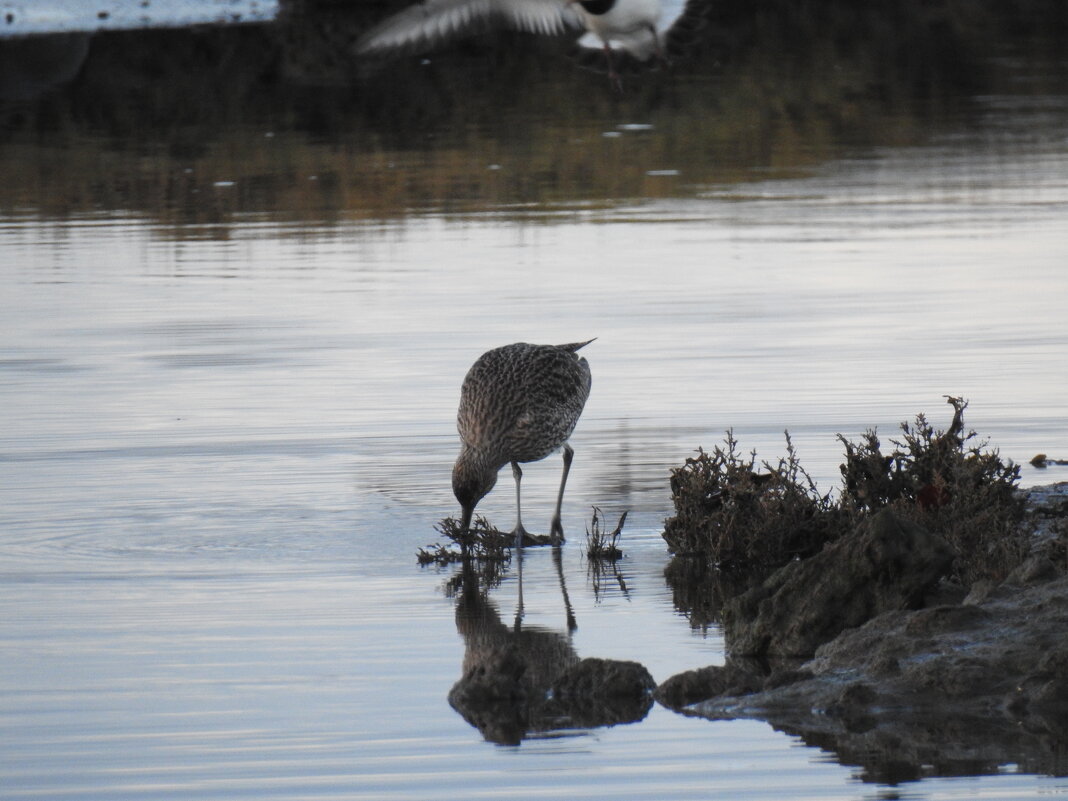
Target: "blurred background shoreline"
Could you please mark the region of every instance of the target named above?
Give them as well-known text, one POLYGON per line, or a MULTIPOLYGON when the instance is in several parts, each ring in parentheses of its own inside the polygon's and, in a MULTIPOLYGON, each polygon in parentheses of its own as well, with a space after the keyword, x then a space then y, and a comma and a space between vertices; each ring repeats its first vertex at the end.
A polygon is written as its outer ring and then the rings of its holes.
POLYGON ((0 187, 0 213, 62 217, 120 210, 152 218, 161 226, 208 224, 222 237, 234 215, 260 215, 292 222, 399 219, 410 212, 477 213, 489 210, 531 221, 557 210, 618 206, 639 199, 696 196, 712 187, 809 174, 827 160, 920 143, 983 123, 976 95, 1053 95, 1063 86, 1067 14, 1062 3, 1034 0, 1020 4, 927 2, 857 4, 830 2, 716 3, 710 26, 691 56, 670 71, 628 75, 623 98, 606 91, 604 76, 578 68, 568 56, 570 41, 500 31, 465 39, 423 58, 417 53, 382 63, 363 63, 351 56, 351 43, 370 23, 401 4, 283 3, 276 21, 0 39, 4 102, 0 107, 0 140, 7 178, 0 187), (18 69, 33 52, 39 75, 19 78, 18 69), (52 81, 42 75, 48 57, 55 61, 52 81))

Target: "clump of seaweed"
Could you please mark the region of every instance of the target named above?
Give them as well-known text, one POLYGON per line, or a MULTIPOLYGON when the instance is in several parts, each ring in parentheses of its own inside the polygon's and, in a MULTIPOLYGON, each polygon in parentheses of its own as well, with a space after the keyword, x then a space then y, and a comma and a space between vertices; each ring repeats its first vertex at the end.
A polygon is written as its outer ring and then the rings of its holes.
POLYGON ((1037 468, 1042 469, 1053 466, 1068 466, 1068 459, 1060 459, 1048 457, 1046 453, 1038 453, 1030 461, 1031 465, 1037 468))
POLYGON ((435 530, 450 541, 446 543, 434 543, 418 550, 416 559, 420 565, 435 564, 441 566, 473 560, 477 562, 509 562, 511 558, 511 548, 514 543, 514 536, 499 531, 490 525, 484 517, 477 515, 465 533, 460 521, 451 517, 445 518, 435 525, 435 530))
POLYGON ((591 560, 615 561, 621 559, 623 554, 618 545, 628 512, 623 512, 616 526, 611 532, 607 531, 603 523, 603 514, 598 507, 594 506, 591 524, 586 528, 587 550, 587 557, 591 560))
POLYGON ((921 413, 912 422, 901 423, 901 438, 889 440, 894 449, 886 453, 875 430, 868 430, 857 443, 838 435, 844 447, 843 486, 837 499, 819 492, 799 462, 787 432, 787 454, 774 465, 764 462, 758 473, 755 452, 743 457, 730 430, 723 445, 708 453, 702 450, 672 471, 671 484, 676 514, 665 522, 664 537, 673 554, 697 554, 722 571, 757 574, 817 552, 823 545, 855 529, 865 518, 886 507, 942 536, 956 552, 952 576, 966 586, 979 579, 1001 580, 1027 557, 1031 541, 1023 520, 1023 500, 1016 491, 1020 467, 1007 461, 964 427, 965 399, 946 396, 955 413, 947 430, 936 430, 921 413))
POLYGON ((792 559, 812 555, 842 532, 841 513, 829 496, 820 493, 809 475, 801 465, 788 432, 786 436, 787 454, 775 464, 763 462, 758 473, 755 452, 742 456, 732 431, 728 431, 723 446, 717 446, 709 453, 701 449, 682 466, 672 471, 671 486, 676 515, 665 522, 664 537, 671 551, 677 555, 698 554, 707 557, 720 569, 759 573, 781 566, 792 559))
POLYGON ((987 450, 987 441, 978 439, 975 431, 965 431, 964 412, 969 403, 960 397, 944 396, 955 412, 948 430, 936 430, 921 413, 913 423, 901 423, 902 438, 889 440, 894 449, 885 454, 875 430, 868 430, 856 444, 838 435, 845 448, 845 460, 840 469, 844 480, 840 504, 855 519, 887 507, 945 538, 956 554, 952 575, 966 586, 979 579, 1001 580, 1026 557, 1031 543, 1028 533, 1020 524, 1023 517, 1023 499, 1015 492, 1020 472, 1019 466, 1002 460, 997 450, 987 450))

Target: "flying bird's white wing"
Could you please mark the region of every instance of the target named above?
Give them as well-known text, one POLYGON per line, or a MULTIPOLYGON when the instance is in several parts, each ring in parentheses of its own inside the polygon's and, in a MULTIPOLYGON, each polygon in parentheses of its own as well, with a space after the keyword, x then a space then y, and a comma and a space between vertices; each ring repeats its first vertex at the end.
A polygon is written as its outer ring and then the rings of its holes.
POLYGON ((565 0, 492 0, 496 11, 509 27, 533 33, 548 35, 560 34, 571 28, 582 27, 578 14, 573 10, 573 4, 565 0))
POLYGON ((464 35, 481 25, 495 24, 539 34, 558 34, 579 23, 567 0, 420 0, 422 1, 384 20, 361 37, 356 46, 357 53, 366 54, 402 48, 416 49, 434 46, 452 38, 464 35))

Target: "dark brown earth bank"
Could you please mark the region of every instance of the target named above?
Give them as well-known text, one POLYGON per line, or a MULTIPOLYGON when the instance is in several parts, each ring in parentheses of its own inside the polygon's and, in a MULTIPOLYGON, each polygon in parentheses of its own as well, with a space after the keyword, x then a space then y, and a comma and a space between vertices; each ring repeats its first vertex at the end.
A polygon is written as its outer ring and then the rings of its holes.
POLYGON ((787 565, 762 584, 727 604, 723 620, 730 656, 727 664, 676 675, 658 686, 658 702, 685 714, 715 720, 745 718, 761 720, 812 745, 834 752, 838 761, 863 767, 865 780, 891 783, 935 775, 971 775, 995 772, 1009 765, 1029 773, 1068 775, 1068 580, 1063 549, 1068 513, 1068 482, 1027 490, 1028 521, 1034 529, 1035 545, 1032 555, 1002 582, 977 582, 967 592, 947 590, 936 577, 945 552, 937 537, 886 512, 816 556, 787 565))

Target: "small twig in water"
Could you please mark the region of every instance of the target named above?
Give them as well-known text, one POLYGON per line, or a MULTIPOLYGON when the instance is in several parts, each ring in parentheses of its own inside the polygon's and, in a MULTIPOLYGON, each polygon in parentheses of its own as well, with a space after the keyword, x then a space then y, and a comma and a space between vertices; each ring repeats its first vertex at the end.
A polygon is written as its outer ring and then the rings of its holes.
POLYGON ((602 511, 594 505, 591 523, 587 530, 587 557, 592 560, 605 560, 614 561, 620 559, 623 555, 618 544, 628 512, 622 514, 616 527, 610 532, 605 532, 602 526, 602 511))

